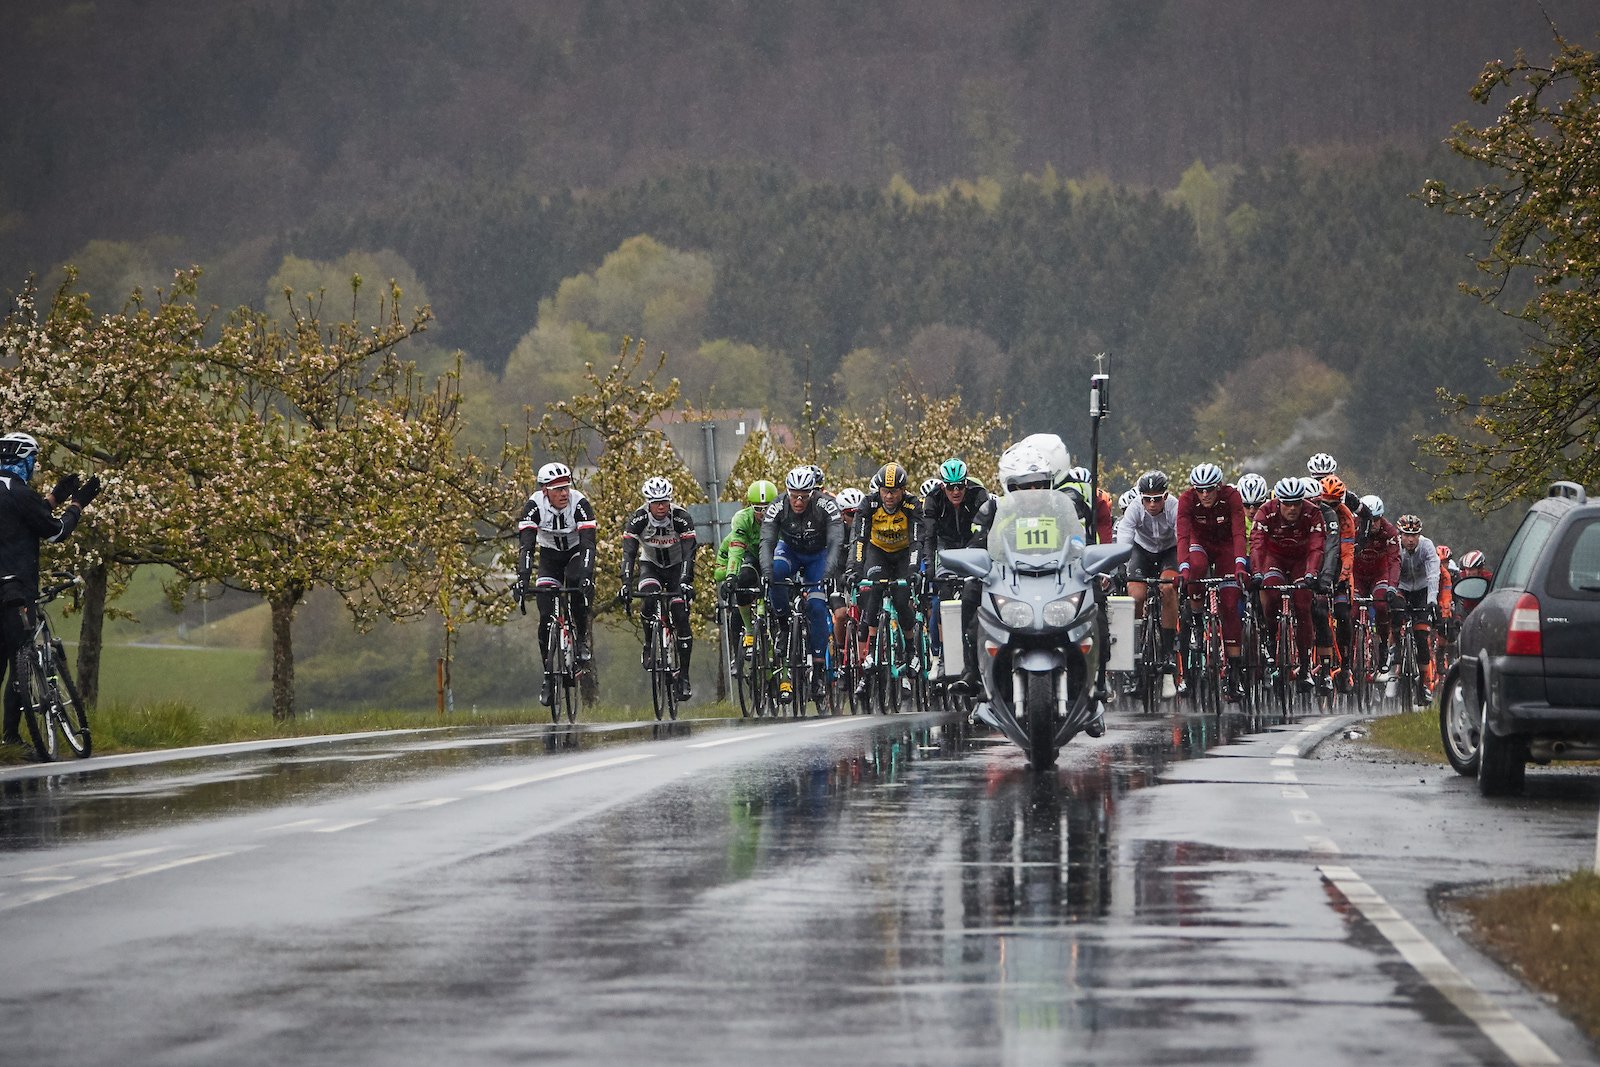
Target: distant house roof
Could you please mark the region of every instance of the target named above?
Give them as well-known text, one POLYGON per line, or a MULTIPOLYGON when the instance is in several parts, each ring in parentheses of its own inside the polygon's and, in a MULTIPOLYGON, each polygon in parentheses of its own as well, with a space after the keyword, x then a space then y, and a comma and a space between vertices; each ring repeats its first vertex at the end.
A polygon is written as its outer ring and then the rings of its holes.
POLYGON ((791 450, 798 446, 798 435, 789 427, 780 423, 771 423, 759 408, 743 409, 720 409, 704 412, 666 411, 651 420, 650 427, 661 429, 677 455, 700 481, 707 482, 705 425, 715 425, 717 461, 717 481, 726 477, 750 433, 758 431, 791 450))

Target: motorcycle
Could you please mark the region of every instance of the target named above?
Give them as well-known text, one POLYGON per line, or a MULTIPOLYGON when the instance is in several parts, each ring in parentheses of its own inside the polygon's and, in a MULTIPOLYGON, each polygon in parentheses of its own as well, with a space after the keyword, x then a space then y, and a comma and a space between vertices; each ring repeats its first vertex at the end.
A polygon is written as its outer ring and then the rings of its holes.
POLYGON ((978 718, 999 730, 1025 751, 1036 771, 1054 767, 1061 746, 1099 721, 1102 713, 1095 683, 1101 654, 1094 580, 1124 563, 1132 553, 1132 545, 1085 545, 1084 530, 1073 503, 1066 495, 1045 488, 1014 491, 999 499, 986 547, 942 552, 941 563, 956 572, 983 580, 983 591, 978 612, 978 661, 987 699, 975 710, 978 718))

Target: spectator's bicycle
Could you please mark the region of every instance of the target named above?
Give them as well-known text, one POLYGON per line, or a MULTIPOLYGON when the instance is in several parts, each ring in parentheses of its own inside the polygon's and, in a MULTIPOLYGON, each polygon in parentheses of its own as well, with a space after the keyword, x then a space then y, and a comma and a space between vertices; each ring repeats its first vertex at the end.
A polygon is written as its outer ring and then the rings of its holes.
POLYGON ((56 573, 47 577, 63 580, 42 590, 35 602, 35 622, 31 641, 18 650, 12 669, 20 695, 22 717, 38 757, 45 761, 55 760, 60 740, 79 758, 86 758, 92 754, 92 737, 84 706, 69 671, 62 642, 54 633, 45 606, 66 591, 81 585, 82 578, 56 573))

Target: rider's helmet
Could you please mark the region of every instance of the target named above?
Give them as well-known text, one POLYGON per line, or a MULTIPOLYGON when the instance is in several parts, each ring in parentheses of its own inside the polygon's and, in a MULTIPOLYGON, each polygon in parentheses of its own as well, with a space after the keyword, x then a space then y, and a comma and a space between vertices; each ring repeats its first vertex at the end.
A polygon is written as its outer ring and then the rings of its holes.
POLYGON ((819 490, 823 489, 826 483, 825 473, 819 465, 813 463, 809 465, 813 475, 814 479, 815 488, 819 490))
POLYGON ((858 510, 862 503, 865 495, 862 490, 854 487, 847 487, 839 492, 836 501, 842 512, 849 513, 858 510))
POLYGON ((953 457, 947 460, 941 465, 939 479, 946 484, 957 485, 965 483, 968 475, 968 466, 962 459, 953 457))
POLYGON ((1038 448, 1024 444, 1010 446, 1001 457, 999 464, 999 474, 1002 487, 1008 492, 1029 489, 1049 489, 1053 480, 1049 461, 1038 448))
POLYGON ((873 490, 896 489, 905 490, 908 479, 908 475, 906 469, 896 462, 892 461, 881 466, 874 476, 871 485, 873 490))
POLYGON ((1422 531, 1422 521, 1419 516, 1412 514, 1403 514, 1398 519, 1396 523, 1399 533, 1410 535, 1420 535, 1422 531))
POLYGON ((1197 490, 1209 489, 1219 487, 1223 480, 1223 472, 1217 465, 1208 462, 1196 465, 1191 471, 1189 475, 1191 486, 1197 490))
POLYGON ((1254 472, 1246 474, 1239 479, 1237 487, 1245 504, 1254 507, 1258 507, 1266 501, 1269 495, 1269 487, 1264 477, 1254 472))
POLYGON ((1168 492, 1169 484, 1167 476, 1163 471, 1150 471, 1142 475, 1137 482, 1137 488, 1140 495, 1163 495, 1168 492))
POLYGON ((13 432, 0 437, 0 467, 15 470, 25 481, 30 480, 37 460, 39 448, 37 440, 29 434, 18 432, 13 432))
POLYGON ((1464 554, 1460 561, 1461 566, 1465 569, 1470 569, 1484 566, 1485 562, 1485 556, 1483 552, 1479 550, 1471 550, 1464 554))
POLYGON ((653 476, 644 482, 642 488, 642 494, 646 503, 650 503, 673 500, 673 484, 667 478, 660 476, 653 476))
POLYGON ((559 462, 551 462, 542 466, 538 472, 537 478, 538 484, 541 489, 557 488, 570 485, 572 481, 572 473, 569 467, 559 462))
POLYGON ((924 497, 928 497, 939 488, 943 483, 940 477, 935 476, 927 479, 920 485, 920 495, 924 497))
POLYGON ((748 503, 758 505, 770 504, 776 500, 780 494, 777 486, 769 480, 758 480, 750 485, 747 490, 746 497, 748 503))
POLYGON ((1119 508, 1124 511, 1138 501, 1138 490, 1131 488, 1123 493, 1119 499, 1118 504, 1119 508))
POLYGON ((1320 481, 1316 478, 1308 476, 1302 479, 1304 490, 1304 494, 1307 499, 1316 500, 1321 497, 1322 489, 1320 481))
POLYGON ((1378 496, 1374 494, 1370 494, 1361 498, 1361 502, 1375 518, 1383 518, 1385 509, 1383 500, 1378 496))
POLYGON ((1083 485, 1087 485, 1091 479, 1091 474, 1088 468, 1080 465, 1071 468, 1066 476, 1070 482, 1083 485))
POLYGON ((1343 480, 1333 473, 1322 477, 1319 487, 1321 494, 1325 499, 1332 501, 1342 501, 1346 493, 1346 486, 1343 480))
POLYGON ((1284 477, 1274 486, 1273 495, 1281 502, 1302 502, 1306 495, 1305 479, 1297 477, 1284 477))
POLYGON ((1448 545, 1440 544, 1436 546, 1436 553, 1441 564, 1448 562, 1452 556, 1452 551, 1448 545))
POLYGON ((811 492, 816 490, 818 485, 814 469, 811 465, 802 465, 792 468, 787 474, 785 482, 787 490, 798 492, 811 492))
POLYGON ((1329 453, 1319 452, 1310 457, 1307 463, 1307 469, 1308 473, 1319 478, 1336 473, 1338 468, 1337 462, 1329 453))

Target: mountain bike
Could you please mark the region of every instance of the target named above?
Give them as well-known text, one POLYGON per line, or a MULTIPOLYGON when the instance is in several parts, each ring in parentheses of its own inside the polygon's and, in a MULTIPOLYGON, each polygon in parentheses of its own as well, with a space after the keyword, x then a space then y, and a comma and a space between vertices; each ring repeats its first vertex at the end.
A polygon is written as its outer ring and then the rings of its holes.
POLYGON ((58 754, 58 738, 80 759, 92 754, 92 737, 84 706, 68 668, 62 642, 54 633, 45 606, 67 590, 81 585, 82 578, 56 573, 48 577, 64 579, 60 583, 43 589, 35 601, 35 620, 31 641, 19 649, 12 665, 13 678, 19 689, 23 720, 39 760, 52 761, 58 754))

